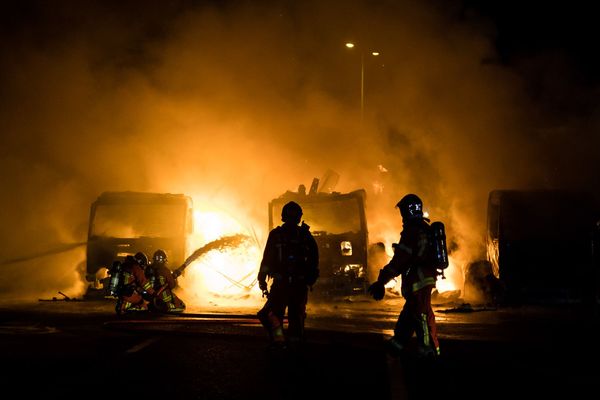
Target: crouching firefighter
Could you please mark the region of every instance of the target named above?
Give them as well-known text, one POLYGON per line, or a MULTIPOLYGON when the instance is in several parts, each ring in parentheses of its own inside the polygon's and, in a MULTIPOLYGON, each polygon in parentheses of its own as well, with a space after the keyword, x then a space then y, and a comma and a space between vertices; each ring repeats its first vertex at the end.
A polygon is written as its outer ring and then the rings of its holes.
POLYGON ((385 293, 385 284, 401 274, 401 292, 406 301, 400 313, 394 329, 394 336, 388 343, 389 349, 392 355, 398 355, 407 345, 412 336, 416 334, 419 356, 438 356, 440 352, 436 329, 435 315, 431 306, 431 294, 436 282, 437 276, 448 266, 445 242, 445 234, 440 235, 439 228, 443 229, 443 224, 439 222, 432 224, 433 228, 429 225, 429 220, 423 216, 423 205, 421 199, 413 194, 407 194, 395 206, 399 208, 403 222, 403 227, 399 243, 394 245, 394 254, 390 262, 381 269, 377 281, 370 286, 368 290, 375 300, 381 300, 385 293), (438 236, 444 240, 441 244, 436 242, 438 236), (437 248, 442 254, 435 254, 437 248))
POLYGON ((115 309, 117 315, 126 312, 147 311, 149 301, 155 294, 154 290, 151 283, 146 277, 144 271, 136 259, 131 256, 127 256, 123 262, 117 261, 114 262, 110 272, 111 277, 110 284, 111 295, 117 297, 117 301, 115 309))
POLYGON ((294 201, 286 203, 282 210, 282 217, 283 224, 275 228, 269 233, 257 279, 263 295, 267 294, 267 301, 263 307, 257 314, 258 318, 269 334, 270 346, 278 348, 286 348, 286 343, 293 345, 301 343, 304 339, 304 326, 306 315, 306 306, 308 299, 308 291, 316 282, 319 276, 319 257, 317 244, 307 225, 303 222, 299 226, 302 215, 302 208, 294 201), (285 336, 283 324, 286 308, 288 313, 288 324, 285 336), (268 292, 267 278, 272 279, 270 290, 268 292))
POLYGON ((161 249, 157 249, 153 255, 153 261, 150 265, 150 274, 154 283, 155 298, 153 302, 153 310, 166 313, 180 313, 186 310, 186 304, 175 294, 174 290, 177 286, 177 280, 173 273, 168 267, 168 259, 165 251, 161 249))

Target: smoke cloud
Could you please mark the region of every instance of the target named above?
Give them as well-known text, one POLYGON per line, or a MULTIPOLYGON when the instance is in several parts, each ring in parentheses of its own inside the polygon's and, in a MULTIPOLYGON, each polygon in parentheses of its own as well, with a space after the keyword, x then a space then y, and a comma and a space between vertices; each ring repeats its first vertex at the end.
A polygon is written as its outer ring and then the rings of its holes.
POLYGON ((61 246, 86 241, 89 205, 101 192, 122 190, 183 193, 193 196, 196 208, 221 209, 265 239, 267 234, 267 201, 332 169, 341 175, 336 191, 367 190, 370 241, 397 242, 402 223, 394 205, 407 192, 421 196, 432 220, 444 220, 456 267, 448 276, 462 285, 462 264, 482 256, 488 192, 498 188, 554 187, 597 188, 598 142, 596 112, 588 107, 583 118, 572 110, 562 116, 533 97, 523 71, 547 68, 546 99, 559 93, 584 101, 594 93, 550 79, 557 69, 570 71, 568 62, 559 54, 549 63, 546 55, 529 59, 517 69, 499 63, 491 38, 495 33, 493 24, 456 3, 441 6, 428 2, 402 1, 321 2, 317 1, 170 2, 16 2, 7 6, 0 45, 0 165, 4 184, 0 199, 0 260, 21 260, 1 265, 0 297, 31 298, 55 295, 58 290, 75 297, 85 289, 80 274, 85 257, 84 247, 30 259, 26 258, 61 246), (361 69, 363 74, 364 118, 361 114, 361 69), (357 44, 352 50, 343 46, 349 40, 357 44))

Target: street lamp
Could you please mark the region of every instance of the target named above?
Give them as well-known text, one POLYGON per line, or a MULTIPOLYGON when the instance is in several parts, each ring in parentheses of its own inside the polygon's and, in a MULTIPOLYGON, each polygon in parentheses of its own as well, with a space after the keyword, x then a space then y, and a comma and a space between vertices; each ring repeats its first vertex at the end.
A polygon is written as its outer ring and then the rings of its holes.
MULTIPOLYGON (((360 96, 361 118, 361 122, 363 121, 364 117, 364 49, 361 49, 361 81, 360 96)), ((351 42, 347 42, 345 45, 347 48, 352 49, 355 47, 355 44, 351 42)), ((376 51, 372 51, 369 53, 373 56, 379 56, 380 53, 376 51)))

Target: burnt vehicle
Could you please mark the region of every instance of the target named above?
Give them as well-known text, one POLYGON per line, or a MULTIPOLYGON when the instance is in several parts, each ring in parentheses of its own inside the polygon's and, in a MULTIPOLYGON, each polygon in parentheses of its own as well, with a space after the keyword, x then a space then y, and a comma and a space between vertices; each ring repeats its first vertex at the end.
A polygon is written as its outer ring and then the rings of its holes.
POLYGON ((281 223, 281 212, 284 205, 291 200, 296 202, 303 208, 303 221, 308 225, 319 247, 319 260, 320 276, 314 290, 316 294, 329 295, 351 295, 365 292, 368 284, 367 258, 368 234, 365 209, 366 192, 362 189, 346 193, 321 191, 317 190, 319 180, 315 178, 307 195, 304 185, 300 185, 297 192, 288 191, 279 197, 270 201, 268 206, 269 224, 269 231, 281 223))
POLYGON ((91 283, 91 289, 107 289, 107 281, 106 272, 114 261, 123 261, 125 257, 142 251, 150 258, 157 249, 162 249, 166 252, 171 269, 177 268, 184 262, 188 254, 190 236, 193 232, 193 205, 191 197, 181 194, 133 192, 104 192, 91 204, 86 255, 86 280, 91 283))
POLYGON ((593 259, 593 235, 595 222, 599 220, 596 201, 591 194, 584 192, 561 190, 495 190, 490 192, 488 198, 486 244, 487 248, 487 259, 491 265, 493 273, 502 285, 504 301, 508 303, 520 303, 577 302, 593 298, 597 295, 598 288, 597 275, 598 271, 593 259))

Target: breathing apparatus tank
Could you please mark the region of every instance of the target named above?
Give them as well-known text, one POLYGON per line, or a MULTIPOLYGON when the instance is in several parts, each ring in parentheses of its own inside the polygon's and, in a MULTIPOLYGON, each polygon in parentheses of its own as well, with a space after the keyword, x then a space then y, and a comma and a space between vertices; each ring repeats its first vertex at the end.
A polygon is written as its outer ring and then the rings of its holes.
POLYGON ((109 291, 110 295, 114 297, 118 297, 123 281, 122 267, 122 263, 119 261, 114 261, 109 272, 110 276, 109 287, 109 291))
POLYGON ((155 289, 158 288, 156 284, 157 280, 156 272, 154 268, 151 264, 149 264, 146 269, 145 274, 146 277, 150 283, 151 287, 155 289))
POLYGON ((434 222, 430 225, 432 233, 433 256, 435 265, 440 274, 444 277, 444 271, 449 265, 447 248, 446 241, 445 227, 442 222, 436 221, 438 222, 434 222))

